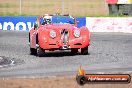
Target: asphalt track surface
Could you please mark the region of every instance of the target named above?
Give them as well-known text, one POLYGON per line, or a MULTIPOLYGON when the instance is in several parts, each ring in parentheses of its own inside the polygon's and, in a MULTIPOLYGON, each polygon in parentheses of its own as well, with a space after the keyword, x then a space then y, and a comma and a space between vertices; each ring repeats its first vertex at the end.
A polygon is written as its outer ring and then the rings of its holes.
POLYGON ((68 51, 60 51, 48 52, 43 56, 45 57, 39 57, 31 55, 30 55, 28 43, 28 32, 24 31, 0 31, 0 55, 1 57, 5 57, 6 59, 10 59, 14 61, 12 65, 6 66, 1 65, 0 68, 0 77, 5 77, 24 76, 50 76, 63 75, 76 74, 77 68, 81 65, 88 73, 95 72, 108 72, 106 73, 113 72, 123 72, 132 71, 132 34, 122 33, 91 33, 91 43, 89 47, 89 55, 81 55, 79 52, 78 55, 73 55, 68 51))

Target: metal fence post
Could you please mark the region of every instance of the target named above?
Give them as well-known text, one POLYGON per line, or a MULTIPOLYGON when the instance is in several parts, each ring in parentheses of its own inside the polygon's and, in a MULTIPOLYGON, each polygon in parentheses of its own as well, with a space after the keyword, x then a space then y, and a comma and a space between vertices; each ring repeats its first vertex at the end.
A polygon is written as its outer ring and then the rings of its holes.
POLYGON ((22 8, 21 5, 22 7, 21 3, 22 5, 21 0, 19 2, 20 5, 19 10, 19 15, 21 15, 22 11, 21 12, 22 8))
POLYGON ((62 16, 64 13, 64 0, 62 0, 62 16))

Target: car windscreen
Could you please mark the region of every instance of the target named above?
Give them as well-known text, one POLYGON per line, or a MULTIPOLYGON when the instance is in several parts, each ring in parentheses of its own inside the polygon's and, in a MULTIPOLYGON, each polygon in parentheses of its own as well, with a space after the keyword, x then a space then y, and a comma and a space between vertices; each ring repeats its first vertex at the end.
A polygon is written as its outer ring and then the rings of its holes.
POLYGON ((67 23, 74 24, 74 18, 70 16, 52 16, 52 23, 67 23))

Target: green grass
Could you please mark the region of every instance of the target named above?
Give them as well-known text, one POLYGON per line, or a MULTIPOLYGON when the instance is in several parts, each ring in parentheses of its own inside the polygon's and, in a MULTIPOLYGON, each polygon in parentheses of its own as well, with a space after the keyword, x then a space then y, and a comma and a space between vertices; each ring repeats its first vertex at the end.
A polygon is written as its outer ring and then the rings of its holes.
MULTIPOLYGON (((12 13, 0 13, 0 16, 40 16, 37 14, 21 14, 21 15, 18 13, 14 13, 16 12, 12 13)), ((119 15, 102 15, 92 14, 94 15, 90 14, 86 14, 85 17, 126 17, 130 17, 132 16, 119 15)), ((85 16, 83 16, 80 14, 76 15, 76 16, 80 17, 84 17, 85 16)))

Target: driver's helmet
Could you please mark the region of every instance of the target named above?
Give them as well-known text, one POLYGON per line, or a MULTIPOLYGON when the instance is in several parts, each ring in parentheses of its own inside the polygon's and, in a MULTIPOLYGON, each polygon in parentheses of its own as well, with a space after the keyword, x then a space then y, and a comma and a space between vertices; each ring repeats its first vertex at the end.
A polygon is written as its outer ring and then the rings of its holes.
POLYGON ((50 24, 51 22, 51 20, 52 16, 50 16, 47 14, 43 17, 44 23, 45 24, 50 24))

